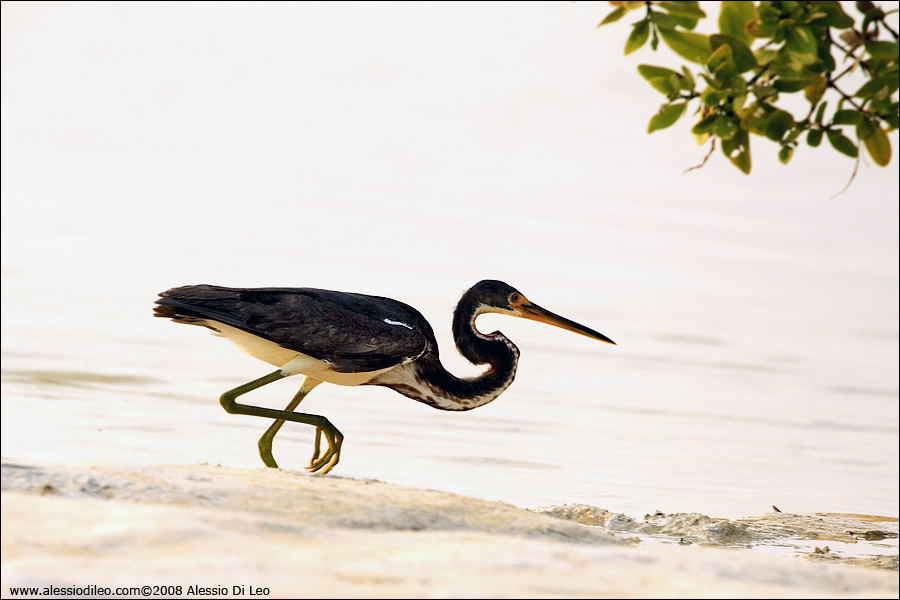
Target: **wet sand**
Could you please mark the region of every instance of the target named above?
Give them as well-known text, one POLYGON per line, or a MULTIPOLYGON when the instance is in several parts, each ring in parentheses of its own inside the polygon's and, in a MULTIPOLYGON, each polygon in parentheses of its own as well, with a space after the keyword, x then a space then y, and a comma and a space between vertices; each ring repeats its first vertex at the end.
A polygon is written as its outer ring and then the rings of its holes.
POLYGON ((588 506, 567 506, 533 510, 446 493, 336 476, 313 476, 289 470, 239 469, 215 466, 152 466, 40 463, 4 458, 2 497, 2 595, 6 599, 14 586, 107 588, 161 586, 165 596, 293 597, 898 597, 897 519, 856 515, 770 513, 745 519, 725 520, 695 514, 627 516, 588 506))

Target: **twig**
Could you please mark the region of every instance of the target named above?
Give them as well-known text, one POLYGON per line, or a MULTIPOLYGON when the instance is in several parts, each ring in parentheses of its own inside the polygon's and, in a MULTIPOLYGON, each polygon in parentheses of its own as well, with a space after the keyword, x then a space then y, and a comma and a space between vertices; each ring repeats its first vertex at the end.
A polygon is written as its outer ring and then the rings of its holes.
POLYGON ((689 172, 703 167, 711 156, 715 149, 716 142, 716 138, 713 136, 711 143, 709 152, 705 156, 700 164, 696 165, 685 170, 682 174, 685 174, 689 172))
POLYGON ((892 34, 895 39, 895 40, 900 39, 900 35, 898 35, 898 32, 891 28, 888 24, 885 19, 881 19, 883 20, 880 20, 880 24, 892 34))
POLYGON ((842 77, 853 70, 855 66, 855 64, 848 67, 843 71, 841 73, 834 77, 830 80, 832 83, 835 82, 842 77))
POLYGON ((858 150, 854 168, 849 180, 842 190, 841 190, 829 199, 832 200, 845 193, 855 179, 857 174, 861 159, 861 152, 858 143, 857 148, 858 150))
POLYGON ((878 115, 875 115, 866 110, 861 106, 842 90, 835 85, 833 81, 828 81, 826 86, 835 90, 839 94, 855 108, 862 113, 874 117, 879 118, 878 115))
POLYGON ((753 85, 769 68, 772 62, 771 60, 760 67, 758 72, 754 74, 754 75, 747 83, 748 88, 753 85))

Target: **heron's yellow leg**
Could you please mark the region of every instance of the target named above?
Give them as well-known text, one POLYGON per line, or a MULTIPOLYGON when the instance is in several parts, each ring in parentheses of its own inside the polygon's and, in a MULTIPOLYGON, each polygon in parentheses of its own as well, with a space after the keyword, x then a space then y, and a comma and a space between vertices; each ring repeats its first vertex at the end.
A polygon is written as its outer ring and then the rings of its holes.
MULTIPOLYGON (((277 419, 272 424, 259 439, 258 446, 260 456, 265 464, 271 468, 279 468, 272 454, 272 446, 274 438, 285 422, 285 419, 277 419)), ((305 377, 301 387, 288 405, 284 410, 287 412, 293 412, 306 395, 321 382, 309 377, 305 377)), ((319 430, 317 427, 316 442, 316 452, 318 452, 319 442, 319 430)))
MULTIPOLYGON (((286 410, 279 410, 236 403, 236 398, 267 384, 285 377, 280 369, 270 374, 232 389, 221 395, 220 402, 224 409, 231 414, 243 414, 274 419, 273 430, 269 438, 269 443, 281 426, 277 421, 290 421, 313 425, 317 430, 317 438, 320 432, 323 432, 328 442, 328 450, 322 458, 314 461, 306 468, 312 472, 328 473, 338 462, 343 435, 323 416, 303 413, 297 413, 286 410)), ((264 462, 271 467, 277 467, 269 447, 269 457, 271 464, 263 457, 264 462)), ((311 382, 308 386, 306 380, 300 389, 307 388, 306 393, 320 382, 311 382)))

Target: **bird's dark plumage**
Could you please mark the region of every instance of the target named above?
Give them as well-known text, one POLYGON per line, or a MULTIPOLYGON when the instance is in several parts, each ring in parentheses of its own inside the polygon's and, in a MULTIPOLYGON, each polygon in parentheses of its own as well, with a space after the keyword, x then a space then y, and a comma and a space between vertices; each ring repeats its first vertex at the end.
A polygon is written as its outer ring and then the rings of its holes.
POLYGON ((199 318, 229 325, 284 347, 330 363, 336 372, 367 372, 388 368, 419 357, 434 340, 434 334, 429 324, 417 310, 401 302, 388 298, 308 288, 262 288, 248 289, 203 285, 174 288, 162 293, 155 311, 155 315, 189 323, 199 318))

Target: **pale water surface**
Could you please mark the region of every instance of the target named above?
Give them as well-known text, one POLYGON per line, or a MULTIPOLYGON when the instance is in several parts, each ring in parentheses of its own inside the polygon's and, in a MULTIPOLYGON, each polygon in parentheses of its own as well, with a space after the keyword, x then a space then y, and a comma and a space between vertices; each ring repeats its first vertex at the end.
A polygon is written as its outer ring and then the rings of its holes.
MULTIPOLYGON (((615 347, 533 323, 485 315, 478 327, 503 330, 523 351, 516 383, 494 403, 466 414, 439 412, 385 389, 320 386, 302 408, 328 416, 347 436, 337 474, 444 490, 526 506, 583 503, 636 516, 657 510, 737 517, 770 511, 898 514, 898 174, 864 164, 854 184, 838 198, 853 166, 829 150, 801 148, 787 169, 774 160, 775 149, 754 139, 754 173, 746 178, 717 154, 704 169, 684 175, 707 151, 690 143, 687 122, 647 137, 645 124, 661 100, 633 70, 637 62, 678 65, 669 54, 620 56, 628 27, 596 31, 607 3, 451 4, 3 4, 2 84, 2 455, 10 458, 260 466, 255 444, 265 421, 226 414, 216 402, 221 392, 272 370, 199 329, 150 318, 153 299, 164 288, 201 282, 237 286, 310 286, 391 296, 417 306, 436 328, 446 365, 459 374, 478 372, 455 354, 449 332, 452 309, 463 289, 483 278, 503 279, 542 305, 611 336, 615 347)), ((287 425, 275 444, 281 466, 300 470, 312 451, 312 429, 287 425)), ((253 402, 280 407, 287 403, 300 380, 287 380, 253 393, 253 402)))

